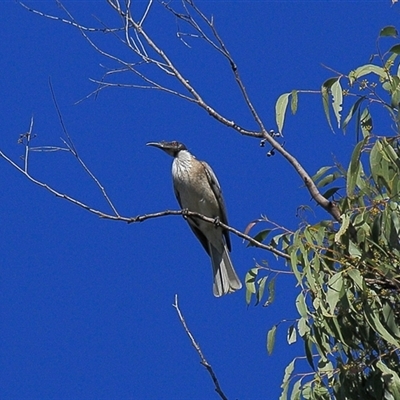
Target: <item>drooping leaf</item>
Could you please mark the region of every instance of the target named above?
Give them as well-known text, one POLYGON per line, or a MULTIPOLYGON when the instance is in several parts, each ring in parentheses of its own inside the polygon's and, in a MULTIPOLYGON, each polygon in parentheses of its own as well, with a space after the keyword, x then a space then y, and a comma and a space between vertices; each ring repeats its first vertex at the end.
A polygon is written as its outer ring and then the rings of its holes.
POLYGON ((276 122, 278 129, 279 132, 282 132, 283 128, 286 111, 290 94, 291 93, 283 93, 278 99, 275 106, 276 118, 276 122))
POLYGON ((350 199, 354 196, 354 192, 357 180, 359 176, 361 164, 360 166, 360 158, 363 147, 364 148, 367 138, 357 143, 357 144, 352 154, 351 161, 347 171, 346 188, 347 195, 350 199))
POLYGON ((286 400, 290 382, 291 375, 294 369, 295 358, 288 365, 285 369, 284 377, 281 386, 282 390, 283 389, 281 394, 279 398, 279 400, 286 400))
POLYGON ((312 343, 308 335, 306 338, 305 336, 305 351, 307 360, 312 369, 314 369, 313 357, 312 350, 312 343))
POLYGON ((292 90, 291 95, 291 111, 293 115, 296 114, 298 106, 298 91, 296 90, 292 90))
POLYGON ((290 399, 291 400, 300 400, 301 398, 301 388, 302 378, 298 379, 293 385, 291 394, 290 399))
POLYGON ((347 214, 343 214, 341 217, 341 224, 340 228, 336 234, 335 233, 335 238, 334 238, 336 243, 339 243, 341 238, 346 232, 349 226, 350 222, 350 216, 347 214))
POLYGON ((326 300, 329 306, 330 312, 331 312, 331 316, 333 316, 342 291, 344 282, 343 281, 343 277, 342 272, 338 272, 330 278, 327 284, 326 300))
POLYGON ((305 296, 302 292, 297 296, 296 303, 296 307, 301 317, 306 318, 307 318, 307 307, 305 301, 305 296))
POLYGON ((390 332, 394 337, 399 338, 400 338, 400 329, 396 321, 395 312, 391 306, 387 303, 385 303, 382 308, 382 311, 383 317, 390 332))
POLYGON ((381 321, 379 317, 379 312, 377 308, 372 308, 366 303, 364 306, 364 314, 367 320, 371 327, 389 343, 397 347, 400 347, 400 342, 393 337, 384 326, 381 321))
POLYGON ((256 301, 255 305, 258 305, 262 298, 264 293, 265 287, 267 280, 268 276, 263 276, 259 282, 259 283, 256 295, 256 301))
POLYGON ((349 276, 358 287, 358 288, 362 290, 365 289, 365 286, 363 278, 359 270, 355 268, 352 268, 348 270, 347 273, 349 276))
POLYGON ((329 125, 332 131, 334 132, 334 130, 332 126, 330 116, 329 97, 329 93, 332 86, 338 79, 336 76, 335 78, 331 78, 325 81, 322 86, 321 89, 322 100, 323 104, 323 108, 329 125))
POLYGON ((333 98, 332 106, 335 114, 338 126, 339 129, 340 127, 342 106, 343 102, 343 91, 340 83, 340 79, 337 80, 337 81, 332 84, 331 90, 333 98))
POLYGON ((249 305, 251 301, 252 294, 256 294, 256 289, 255 282, 258 272, 258 268, 256 267, 249 270, 246 274, 245 278, 246 294, 246 301, 247 305, 249 305))
POLYGON ((359 247, 352 241, 354 240, 349 240, 348 247, 349 254, 354 258, 360 258, 362 257, 362 253, 359 247))
POLYGON ((292 344, 292 343, 296 342, 296 338, 297 338, 295 325, 291 325, 288 330, 287 336, 287 340, 288 344, 292 344))
POLYGON ((290 262, 292 269, 293 272, 300 285, 302 285, 302 275, 298 268, 298 258, 296 250, 299 246, 300 240, 298 236, 299 235, 295 235, 293 243, 293 248, 291 252, 290 253, 290 262))
POLYGON ((303 317, 301 318, 300 318, 297 325, 298 325, 298 332, 300 336, 304 338, 310 331, 310 328, 308 324, 307 323, 307 319, 303 317))
POLYGON ((274 325, 268 332, 267 337, 267 341, 266 345, 268 354, 271 355, 274 347, 275 341, 276 332, 277 328, 277 325, 274 325))
POLYGON ((342 129, 345 131, 347 127, 348 124, 358 110, 361 104, 365 99, 365 97, 363 96, 359 98, 351 107, 348 114, 343 121, 342 125, 342 129))
POLYGON ((274 301, 275 297, 275 286, 276 276, 274 276, 269 282, 268 286, 268 290, 269 294, 267 301, 265 302, 263 306, 266 307, 268 306, 274 301))
POLYGON ((373 127, 373 123, 371 114, 370 113, 368 108, 365 108, 362 112, 359 118, 359 126, 361 127, 362 133, 364 138, 368 137, 372 131, 373 127))

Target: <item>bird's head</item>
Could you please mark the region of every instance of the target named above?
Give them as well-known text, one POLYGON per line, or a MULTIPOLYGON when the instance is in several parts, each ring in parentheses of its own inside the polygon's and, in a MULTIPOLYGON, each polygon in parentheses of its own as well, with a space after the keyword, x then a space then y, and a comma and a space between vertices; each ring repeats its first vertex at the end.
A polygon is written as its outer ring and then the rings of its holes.
POLYGON ((180 142, 174 141, 169 142, 163 141, 159 142, 149 142, 145 145, 149 146, 153 146, 163 150, 165 152, 173 157, 176 157, 179 152, 183 150, 187 150, 186 146, 180 142))

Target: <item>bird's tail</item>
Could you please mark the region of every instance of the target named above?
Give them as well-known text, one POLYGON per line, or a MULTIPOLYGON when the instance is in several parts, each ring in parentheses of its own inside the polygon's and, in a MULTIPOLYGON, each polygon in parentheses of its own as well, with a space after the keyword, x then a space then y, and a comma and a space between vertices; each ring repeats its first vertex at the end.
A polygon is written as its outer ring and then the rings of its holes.
POLYGON ((216 297, 219 297, 228 293, 231 293, 235 291, 240 289, 242 285, 236 273, 232 264, 226 244, 223 245, 223 250, 222 252, 210 244, 210 254, 213 270, 213 276, 214 280, 213 287, 213 292, 216 297))

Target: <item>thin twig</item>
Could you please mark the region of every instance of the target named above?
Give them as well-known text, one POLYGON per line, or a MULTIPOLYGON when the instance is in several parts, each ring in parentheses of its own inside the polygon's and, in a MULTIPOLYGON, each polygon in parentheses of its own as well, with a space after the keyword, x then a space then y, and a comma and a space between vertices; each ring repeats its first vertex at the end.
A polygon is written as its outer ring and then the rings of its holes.
POLYGON ((64 143, 80 164, 84 170, 96 184, 102 193, 103 196, 117 217, 120 215, 108 195, 104 187, 97 178, 91 171, 84 162, 79 155, 70 135, 67 130, 58 104, 56 99, 54 90, 50 78, 49 80, 49 84, 53 101, 59 118, 60 124, 64 133, 66 137, 66 140, 62 139, 64 143))
POLYGON ((148 4, 147 5, 146 9, 139 23, 137 24, 140 26, 142 26, 149 12, 153 2, 153 0, 149 0, 148 4))
POLYGON ((24 163, 24 170, 27 174, 28 172, 28 161, 29 155, 30 143, 32 136, 34 121, 33 115, 31 118, 30 125, 28 132, 26 134, 25 152, 24 163))
MULTIPOLYGON (((100 32, 107 33, 111 31, 116 32, 116 31, 120 31, 123 29, 119 28, 111 29, 111 30, 107 28, 96 28, 88 27, 78 24, 74 21, 68 20, 67 19, 52 15, 33 9, 26 5, 22 2, 19 2, 19 4, 30 12, 34 14, 64 23, 85 31, 92 32, 100 32)), ((62 5, 62 3, 58 1, 57 0, 57 4, 62 5)))
POLYGON ((175 296, 173 305, 178 315, 178 317, 184 329, 190 340, 192 345, 196 351, 200 358, 200 362, 206 369, 211 377, 215 387, 215 390, 218 394, 223 400, 228 400, 228 399, 221 389, 218 379, 212 367, 208 362, 205 357, 199 345, 196 341, 193 335, 189 329, 187 325, 183 315, 179 307, 178 300, 178 296, 176 293, 175 296))

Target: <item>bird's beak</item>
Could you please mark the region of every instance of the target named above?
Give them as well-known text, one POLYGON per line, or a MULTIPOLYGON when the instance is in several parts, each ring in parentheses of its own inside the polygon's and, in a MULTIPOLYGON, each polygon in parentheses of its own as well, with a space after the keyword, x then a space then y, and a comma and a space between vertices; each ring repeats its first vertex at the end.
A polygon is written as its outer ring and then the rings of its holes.
POLYGON ((146 143, 147 146, 151 146, 156 147, 162 149, 164 148, 164 143, 162 142, 150 142, 146 143))

